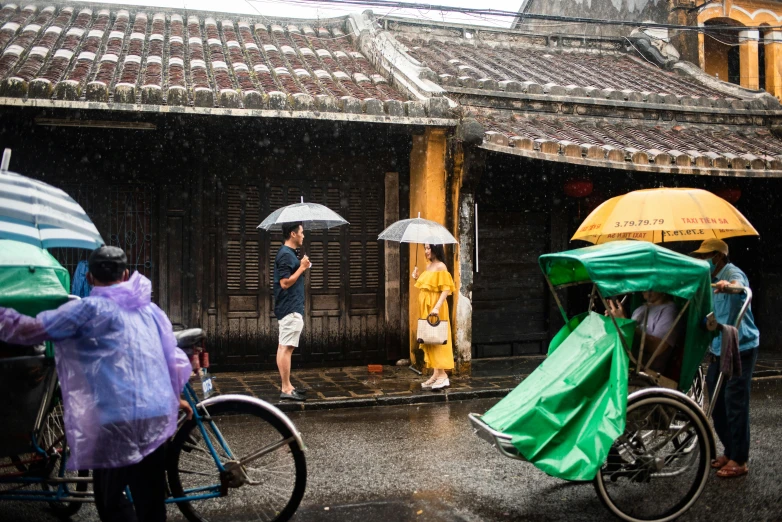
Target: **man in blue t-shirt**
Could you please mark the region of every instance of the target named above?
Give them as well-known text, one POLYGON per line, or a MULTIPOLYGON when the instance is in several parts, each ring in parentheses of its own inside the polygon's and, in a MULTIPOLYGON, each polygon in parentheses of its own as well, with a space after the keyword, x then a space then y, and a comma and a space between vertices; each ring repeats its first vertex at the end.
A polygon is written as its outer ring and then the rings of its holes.
POLYGON ((281 377, 281 392, 280 399, 300 401, 305 401, 304 390, 295 390, 290 381, 291 358, 294 349, 298 346, 304 323, 303 319, 305 298, 303 274, 312 265, 306 255, 299 261, 295 251, 303 245, 304 235, 302 223, 285 223, 282 228, 284 243, 280 248, 276 256, 274 268, 274 295, 275 303, 274 310, 279 326, 279 341, 276 361, 281 377))
MULTIPOLYGON (((759 335, 750 306, 738 328, 738 337, 742 374, 724 383, 712 413, 715 429, 725 448, 725 454, 711 461, 712 468, 718 469, 717 476, 724 478, 743 476, 748 472, 748 464, 750 441, 749 411, 750 403, 751 381, 758 354, 759 335)), ((715 316, 720 324, 734 325, 746 298, 745 294, 731 294, 723 293, 723 289, 728 285, 738 285, 749 288, 748 278, 738 267, 729 262, 728 256, 729 252, 727 244, 719 239, 708 239, 691 255, 709 262, 715 290, 713 301, 715 316)), ((707 384, 712 395, 720 372, 721 335, 714 339, 711 348, 712 360, 707 373, 707 384)))

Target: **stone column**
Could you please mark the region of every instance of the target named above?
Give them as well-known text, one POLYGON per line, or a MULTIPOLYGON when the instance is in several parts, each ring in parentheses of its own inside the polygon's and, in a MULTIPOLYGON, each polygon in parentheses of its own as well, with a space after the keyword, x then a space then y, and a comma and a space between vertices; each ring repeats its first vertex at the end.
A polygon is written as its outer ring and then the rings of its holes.
POLYGON ((754 30, 739 31, 740 63, 740 86, 750 89, 759 89, 759 74, 758 51, 759 31, 754 30))
MULTIPOLYGON (((485 167, 485 151, 463 141, 461 147, 462 151, 461 155, 462 161, 456 163, 454 177, 456 209, 456 237, 459 242, 459 248, 454 264, 455 280, 458 291, 454 298, 454 346, 456 354, 456 370, 461 373, 470 373, 472 353, 472 302, 473 280, 476 258, 476 223, 475 192, 485 167)), ((464 122, 459 130, 462 138, 465 134, 464 122)))
MULTIPOLYGON (((419 211, 422 218, 435 221, 446 226, 446 151, 447 147, 446 128, 426 128, 423 133, 414 136, 410 158, 410 218, 418 217, 419 211)), ((423 364, 423 354, 418 348, 416 337, 418 315, 418 292, 413 279, 409 277, 409 315, 410 335, 409 342, 411 363, 420 368, 423 364)), ((418 249, 418 260, 419 273, 425 268, 422 245, 411 244, 409 271, 411 274, 416 264, 416 249, 418 249)))
POLYGON ((780 68, 782 65, 782 31, 771 31, 766 33, 764 37, 765 49, 765 65, 766 77, 766 91, 778 98, 782 99, 782 72, 780 68))
POLYGON ((453 226, 459 246, 454 255, 454 278, 458 292, 453 296, 454 310, 452 315, 456 364, 456 372, 467 374, 471 373, 472 345, 472 296, 476 249, 475 239, 476 217, 475 207, 476 191, 485 167, 486 152, 477 146, 483 142, 485 130, 477 121, 471 118, 467 118, 462 121, 457 129, 457 138, 454 148, 454 154, 452 188, 452 199, 454 207, 453 226))

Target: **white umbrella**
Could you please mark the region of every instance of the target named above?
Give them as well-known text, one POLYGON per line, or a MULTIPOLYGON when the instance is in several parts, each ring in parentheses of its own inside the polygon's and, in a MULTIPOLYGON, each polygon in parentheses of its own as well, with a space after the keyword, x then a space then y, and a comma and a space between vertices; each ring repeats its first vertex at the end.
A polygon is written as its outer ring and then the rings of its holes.
MULTIPOLYGON (((400 220, 392 224, 388 227, 378 236, 378 240, 394 241, 402 243, 425 244, 437 244, 441 245, 448 244, 459 244, 454 237, 445 227, 434 221, 422 219, 419 213, 417 218, 400 220)), ((416 247, 416 265, 418 251, 416 247)))
POLYGON ((406 243, 427 244, 459 244, 454 237, 446 228, 437 222, 420 218, 420 212, 418 218, 406 219, 395 222, 385 229, 378 237, 379 240, 393 241, 406 243))
POLYGON ((302 223, 305 229, 310 230, 319 230, 332 228, 338 226, 344 225, 349 223, 337 213, 325 206, 314 203, 304 203, 302 196, 301 203, 289 205, 276 210, 269 215, 257 228, 269 231, 278 231, 282 229, 282 225, 288 223, 302 223))

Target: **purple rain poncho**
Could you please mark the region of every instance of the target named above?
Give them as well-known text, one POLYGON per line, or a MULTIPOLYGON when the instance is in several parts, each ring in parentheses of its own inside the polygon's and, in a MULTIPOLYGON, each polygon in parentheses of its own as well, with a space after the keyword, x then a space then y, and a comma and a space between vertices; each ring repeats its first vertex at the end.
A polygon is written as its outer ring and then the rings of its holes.
POLYGON ((0 308, 0 340, 15 344, 35 344, 47 340, 55 341, 55 360, 63 397, 66 435, 71 451, 67 464, 67 470, 115 468, 138 463, 172 436, 176 429, 179 397, 192 371, 188 357, 177 347, 169 319, 151 300, 151 281, 137 272, 127 282, 107 287, 95 287, 89 297, 68 303, 55 310, 40 313, 35 319, 19 314, 13 310, 0 308))

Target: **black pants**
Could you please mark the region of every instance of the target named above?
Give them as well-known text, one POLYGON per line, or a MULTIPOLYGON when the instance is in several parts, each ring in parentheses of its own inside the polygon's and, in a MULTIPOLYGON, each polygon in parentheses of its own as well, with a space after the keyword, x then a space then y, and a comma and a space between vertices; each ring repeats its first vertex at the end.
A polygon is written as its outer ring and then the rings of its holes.
POLYGON ((165 444, 136 464, 120 468, 93 470, 96 506, 101 522, 162 522, 166 520, 166 513, 165 444), (132 505, 124 495, 125 487, 129 487, 133 502, 132 505))
MULTIPOLYGON (((740 352, 742 371, 741 375, 729 380, 723 380, 723 385, 714 407, 712 415, 716 432, 725 449, 725 456, 739 464, 743 464, 748 461, 750 444, 750 424, 749 420, 750 404, 751 380, 758 354, 758 348, 740 352)), ((707 376, 707 383, 710 395, 712 395, 719 375, 720 365, 720 360, 718 356, 709 366, 707 376)))

